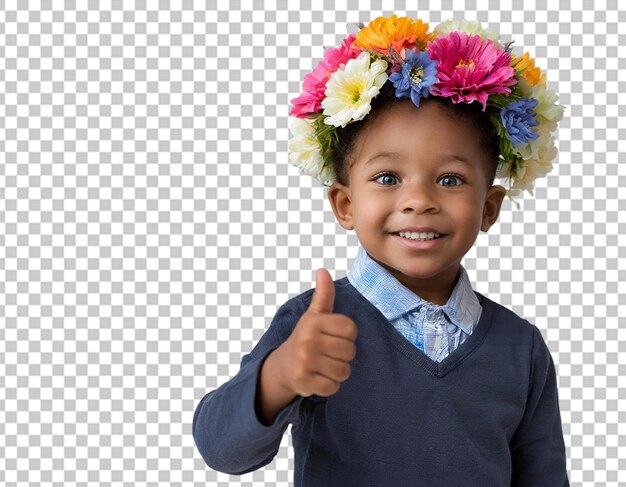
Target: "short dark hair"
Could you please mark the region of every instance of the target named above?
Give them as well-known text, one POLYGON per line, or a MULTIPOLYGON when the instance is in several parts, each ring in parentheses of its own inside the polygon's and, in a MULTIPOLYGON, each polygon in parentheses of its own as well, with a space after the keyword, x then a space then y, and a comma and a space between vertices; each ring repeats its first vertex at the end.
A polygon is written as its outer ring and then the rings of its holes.
MULTIPOLYGON (((399 98, 395 96, 395 88, 392 83, 386 82, 378 94, 372 99, 370 111, 363 120, 350 123, 344 127, 337 127, 337 142, 332 146, 330 161, 338 182, 344 186, 349 186, 349 168, 354 163, 353 158, 358 136, 367 125, 380 114, 401 102, 406 102, 407 98, 399 98)), ((494 181, 500 153, 497 132, 489 117, 489 106, 484 113, 481 106, 478 102, 466 103, 452 103, 448 97, 431 96, 426 99, 436 101, 440 106, 469 123, 480 133, 480 146, 485 157, 485 166, 488 170, 487 175, 488 187, 492 186, 494 181)))

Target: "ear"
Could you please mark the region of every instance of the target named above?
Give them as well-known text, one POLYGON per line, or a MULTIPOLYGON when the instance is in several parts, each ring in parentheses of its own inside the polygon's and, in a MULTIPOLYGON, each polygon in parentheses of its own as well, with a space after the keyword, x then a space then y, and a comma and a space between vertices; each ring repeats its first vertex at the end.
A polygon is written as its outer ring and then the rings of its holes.
POLYGON ((500 185, 493 185, 488 190, 483 209, 483 213, 481 227, 481 231, 487 232, 492 225, 497 221, 499 214, 502 202, 506 194, 506 189, 500 185))
POLYGON ((335 181, 328 189, 328 198, 332 207, 333 211, 338 222, 345 230, 353 230, 354 228, 352 217, 352 206, 350 188, 335 181))

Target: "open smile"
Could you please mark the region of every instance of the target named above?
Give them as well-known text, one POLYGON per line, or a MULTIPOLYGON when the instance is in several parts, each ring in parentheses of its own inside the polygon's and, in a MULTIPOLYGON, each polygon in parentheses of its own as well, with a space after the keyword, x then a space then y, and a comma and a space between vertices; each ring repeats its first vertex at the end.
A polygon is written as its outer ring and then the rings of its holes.
POLYGON ((416 250, 428 250, 438 246, 444 238, 448 235, 442 234, 437 237, 430 239, 420 240, 403 237, 398 234, 391 233, 392 237, 402 244, 411 249, 416 250))

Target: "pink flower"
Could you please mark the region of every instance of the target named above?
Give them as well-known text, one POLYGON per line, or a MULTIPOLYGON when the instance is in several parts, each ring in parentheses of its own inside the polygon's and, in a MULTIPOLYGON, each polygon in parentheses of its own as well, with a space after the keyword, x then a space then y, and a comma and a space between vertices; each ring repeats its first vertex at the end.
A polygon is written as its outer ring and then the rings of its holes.
POLYGON ((431 59, 438 61, 438 71, 437 75, 439 82, 431 87, 430 94, 437 96, 450 97, 453 103, 465 102, 470 103, 476 100, 483 105, 483 111, 486 110, 487 99, 490 94, 499 93, 510 94, 511 89, 507 87, 516 84, 515 71, 510 65, 511 61, 511 54, 499 48, 488 39, 482 40, 479 35, 469 35, 463 32, 452 31, 448 36, 438 38, 428 43, 428 49, 431 59))
POLYGON ((321 102, 325 97, 326 84, 331 74, 339 69, 341 65, 346 63, 351 59, 356 58, 361 53, 360 49, 352 48, 351 46, 356 36, 355 34, 351 34, 345 39, 340 47, 336 48, 330 48, 325 51, 324 58, 313 71, 305 76, 303 82, 303 94, 300 96, 291 100, 293 107, 289 114, 302 118, 311 113, 320 113, 322 110, 321 102))

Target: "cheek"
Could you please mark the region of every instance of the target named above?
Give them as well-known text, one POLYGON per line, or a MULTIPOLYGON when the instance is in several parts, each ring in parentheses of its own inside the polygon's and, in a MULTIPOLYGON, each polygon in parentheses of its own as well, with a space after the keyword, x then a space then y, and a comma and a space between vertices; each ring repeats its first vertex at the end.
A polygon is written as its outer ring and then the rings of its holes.
POLYGON ((381 204, 377 203, 377 198, 371 194, 365 195, 359 195, 359 197, 353 200, 354 210, 355 208, 355 213, 359 214, 361 219, 366 219, 372 216, 376 213, 380 213, 381 204))
POLYGON ((480 206, 477 201, 474 200, 468 201, 464 204, 456 204, 451 208, 449 213, 458 225, 468 229, 479 228, 482 221, 482 207, 478 208, 480 206))
POLYGON ((391 211, 390 209, 390 205, 383 200, 378 199, 374 197, 370 197, 360 203, 359 209, 359 217, 362 224, 373 224, 377 225, 388 216, 391 211))
POLYGON ((389 212, 385 210, 382 204, 377 204, 375 199, 361 200, 358 205, 354 207, 353 220, 356 228, 371 235, 375 235, 383 231, 386 226, 386 220, 389 215, 389 212))

